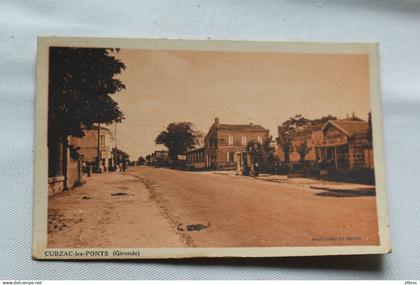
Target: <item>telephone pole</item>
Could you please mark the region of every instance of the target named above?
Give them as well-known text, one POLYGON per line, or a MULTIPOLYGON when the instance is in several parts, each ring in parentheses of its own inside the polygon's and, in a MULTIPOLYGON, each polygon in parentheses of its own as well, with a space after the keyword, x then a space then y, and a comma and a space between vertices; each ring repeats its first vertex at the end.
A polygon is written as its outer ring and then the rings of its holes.
POLYGON ((98 123, 98 130, 97 137, 98 135, 97 146, 97 166, 99 172, 100 167, 100 163, 101 159, 100 154, 100 123, 98 123))
POLYGON ((117 145, 117 122, 115 122, 114 131, 114 153, 113 151, 114 155, 114 158, 115 170, 117 170, 117 165, 119 165, 119 159, 117 145))

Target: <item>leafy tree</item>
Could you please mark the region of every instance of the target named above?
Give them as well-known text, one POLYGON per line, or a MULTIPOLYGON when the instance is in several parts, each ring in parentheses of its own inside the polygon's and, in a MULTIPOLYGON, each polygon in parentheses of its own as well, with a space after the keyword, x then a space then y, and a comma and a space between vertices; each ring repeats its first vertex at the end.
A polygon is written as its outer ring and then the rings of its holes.
POLYGON ((263 158, 263 154, 264 150, 263 149, 263 145, 257 141, 252 140, 247 143, 247 152, 251 157, 252 161, 250 174, 252 176, 257 176, 259 173, 259 168, 261 165, 263 158))
POLYGON ((290 117, 289 120, 285 121, 282 126, 286 126, 291 129, 294 130, 302 129, 308 126, 311 122, 310 120, 304 117, 300 114, 298 114, 293 117, 290 117))
POLYGON ((305 139, 305 141, 301 143, 295 147, 297 153, 299 154, 300 162, 302 169, 303 171, 304 169, 304 165, 306 153, 307 155, 312 148, 308 146, 308 145, 305 139))
POLYGON ((176 122, 168 124, 167 129, 163 131, 156 137, 155 142, 157 144, 161 144, 165 145, 168 149, 168 155, 171 161, 177 161, 178 157, 177 156, 182 153, 195 147, 199 142, 201 134, 193 129, 193 124, 190 122, 176 122))
POLYGON ((147 164, 148 165, 150 165, 151 161, 151 155, 146 155, 145 160, 146 158, 147 164))
POLYGON ((271 135, 262 142, 262 158, 265 165, 265 166, 272 167, 274 163, 275 158, 274 156, 275 148, 272 146, 273 138, 271 135))
POLYGON ((125 65, 112 55, 113 49, 95 48, 84 48, 50 47, 49 73, 48 112, 48 130, 49 140, 54 139, 62 140, 69 136, 83 137, 83 133, 82 128, 90 128, 96 123, 101 123, 110 124, 114 122, 120 122, 124 119, 124 115, 120 110, 117 103, 112 99, 110 95, 122 90, 126 86, 118 79, 113 77, 120 73, 125 69, 125 65))
POLYGON ((125 84, 113 77, 125 70, 125 65, 112 55, 114 49, 94 48, 83 48, 51 47, 49 53, 48 110, 48 135, 49 157, 49 176, 64 174, 64 188, 67 188, 67 178, 66 174, 67 164, 68 136, 83 137, 83 128, 91 128, 96 123, 99 130, 101 123, 110 124, 114 122, 120 122, 125 118, 117 104, 110 96, 125 88, 125 84), (63 149, 62 164, 60 165, 58 157, 59 153, 58 143, 62 143, 63 149))
MULTIPOLYGON (((257 141, 253 140, 249 141, 246 148, 247 149, 247 153, 251 155, 252 160, 254 164, 258 164, 258 168, 271 167, 274 161, 274 146, 273 148, 271 144, 272 140, 271 136, 267 138, 261 143, 257 141)), ((254 173, 258 175, 259 168, 258 171, 254 173)))
POLYGON ((263 156, 263 151, 264 153, 263 146, 263 145, 257 141, 253 140, 252 140, 247 143, 247 148, 246 146, 247 151, 253 158, 255 162, 260 162, 263 156))
POLYGON ((279 126, 278 133, 279 131, 279 136, 277 139, 279 145, 284 154, 284 156, 285 164, 288 165, 290 160, 290 152, 292 152, 292 145, 290 135, 291 129, 287 126, 279 126))
POLYGON ((280 146, 284 154, 285 158, 285 164, 288 165, 290 160, 290 154, 293 150, 293 148, 290 135, 294 132, 306 128, 312 122, 299 114, 298 114, 293 117, 291 117, 283 123, 278 129, 279 133, 279 137, 277 139, 280 146))
POLYGON ((138 159, 138 164, 140 165, 144 165, 146 160, 143 156, 140 156, 138 159))
POLYGON ((289 119, 282 123, 281 127, 284 128, 284 131, 290 133, 295 131, 302 130, 311 125, 314 125, 323 124, 329 121, 330 120, 335 120, 338 118, 337 117, 330 115, 324 116, 320 118, 311 120, 304 117, 300 114, 298 114, 294 116, 289 118, 289 119))
POLYGON ((326 115, 328 116, 324 116, 318 119, 310 120, 311 125, 324 124, 330 120, 336 120, 337 118, 337 117, 330 115, 326 115))
MULTIPOLYGON (((302 130, 312 125, 324 124, 330 120, 336 120, 337 117, 330 115, 324 116, 318 119, 311 120, 304 117, 300 114, 297 114, 284 122, 278 128, 279 136, 277 139, 278 143, 284 154, 285 158, 285 164, 289 166, 290 157, 290 153, 294 150, 292 144, 291 140, 291 136, 294 132, 302 130)), ((306 152, 307 146, 306 141, 305 144, 298 146, 300 151, 297 151, 302 159, 301 152, 303 155, 303 161, 305 156, 310 149, 306 152)))

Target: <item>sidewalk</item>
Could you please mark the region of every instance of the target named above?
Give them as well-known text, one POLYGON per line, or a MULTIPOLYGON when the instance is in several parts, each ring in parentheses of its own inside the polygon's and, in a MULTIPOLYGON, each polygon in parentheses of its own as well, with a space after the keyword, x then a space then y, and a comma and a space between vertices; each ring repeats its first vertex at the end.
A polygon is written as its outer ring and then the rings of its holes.
POLYGON ((158 247, 162 246, 175 247, 185 247, 182 239, 175 231, 174 227, 167 218, 148 187, 150 187, 143 178, 131 175, 132 171, 122 173, 118 172, 95 174, 88 178, 86 184, 68 191, 60 193, 53 197, 49 198, 48 207, 49 222, 48 231, 48 247, 108 247, 112 248, 127 247, 158 247))
MULTIPOLYGON (((307 178, 290 178, 286 175, 259 174, 261 175, 254 177, 255 179, 270 182, 287 184, 288 186, 292 186, 304 189, 323 191, 348 191, 352 192, 356 191, 360 191, 360 194, 366 193, 367 195, 371 194, 374 195, 375 191, 375 186, 362 184, 339 182, 331 181, 319 179, 307 178)), ((207 173, 209 173, 218 175, 237 176, 236 171, 212 171, 207 173)))

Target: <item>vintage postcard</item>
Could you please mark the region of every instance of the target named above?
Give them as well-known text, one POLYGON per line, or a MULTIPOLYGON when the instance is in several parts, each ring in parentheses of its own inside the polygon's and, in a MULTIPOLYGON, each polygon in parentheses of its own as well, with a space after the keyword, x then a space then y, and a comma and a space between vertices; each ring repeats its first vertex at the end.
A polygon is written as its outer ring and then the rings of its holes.
POLYGON ((379 74, 379 48, 377 44, 350 44, 169 40, 42 37, 38 39, 34 215, 33 232, 33 257, 40 259, 96 259, 297 256, 364 254, 378 254, 391 252, 386 198, 379 74))

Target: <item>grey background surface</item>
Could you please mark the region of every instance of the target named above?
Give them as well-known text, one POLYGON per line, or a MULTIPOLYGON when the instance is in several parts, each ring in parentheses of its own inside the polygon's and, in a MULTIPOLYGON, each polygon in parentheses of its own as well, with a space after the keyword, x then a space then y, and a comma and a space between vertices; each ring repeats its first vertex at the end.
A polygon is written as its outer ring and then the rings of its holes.
POLYGON ((404 0, 360 1, 311 1, 307 0, 263 1, 235 1, 231 0, 207 1, 104 1, 2 1, 0 3, 0 117, 0 279, 220 279, 361 279, 420 279, 420 187, 420 2, 404 0), (293 258, 166 261, 96 262, 57 262, 35 261, 31 259, 31 242, 33 162, 36 36, 52 35, 204 39, 360 42, 380 42, 381 70, 387 184, 394 253, 384 256, 325 257, 293 258))

